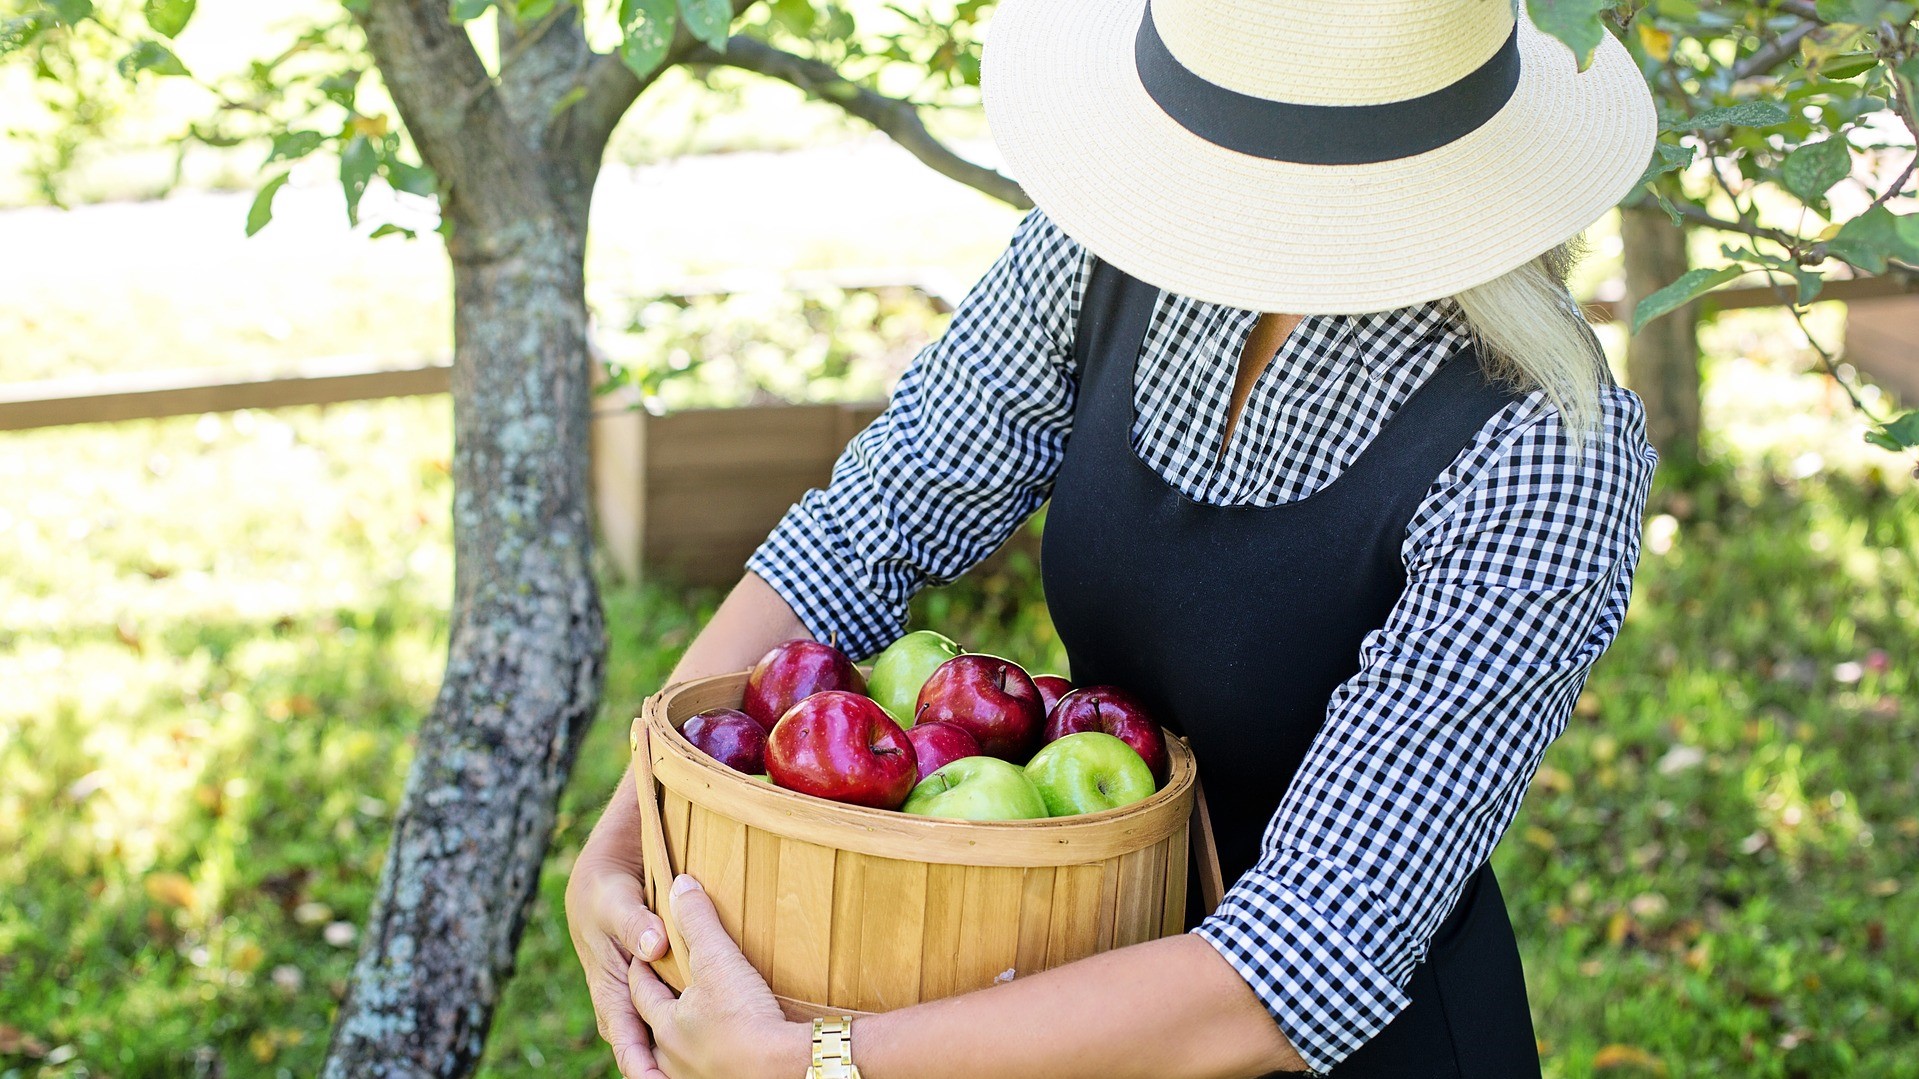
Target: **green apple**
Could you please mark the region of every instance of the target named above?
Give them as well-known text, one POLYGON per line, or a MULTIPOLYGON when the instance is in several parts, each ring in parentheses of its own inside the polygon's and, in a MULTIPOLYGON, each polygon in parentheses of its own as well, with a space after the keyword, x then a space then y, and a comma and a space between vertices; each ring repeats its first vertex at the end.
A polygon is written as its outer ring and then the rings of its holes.
POLYGON ((1041 748, 1026 765, 1025 772, 1044 800, 1049 816, 1062 816, 1101 811, 1143 800, 1155 792, 1156 787, 1152 772, 1137 752, 1120 738, 1097 731, 1085 731, 1060 737, 1041 748))
POLYGON ((998 758, 983 756, 971 756, 952 761, 930 774, 914 788, 901 808, 904 812, 927 816, 972 820, 1014 820, 1048 817, 1048 807, 1022 768, 998 758))
POLYGON ((904 635, 880 652, 873 660, 871 676, 867 679, 867 695, 877 702, 904 729, 914 725, 916 703, 921 688, 933 671, 946 661, 964 653, 963 647, 946 636, 932 630, 918 630, 904 635))

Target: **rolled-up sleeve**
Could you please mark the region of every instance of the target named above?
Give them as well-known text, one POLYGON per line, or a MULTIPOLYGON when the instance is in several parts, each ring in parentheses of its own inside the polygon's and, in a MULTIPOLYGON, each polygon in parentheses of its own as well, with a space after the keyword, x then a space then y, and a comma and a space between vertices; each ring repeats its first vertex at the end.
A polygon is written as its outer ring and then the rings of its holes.
POLYGON ((836 461, 827 487, 808 490, 744 564, 780 594, 815 638, 834 641, 854 658, 869 656, 904 633, 910 599, 925 585, 949 583, 990 554, 1049 496, 1069 431, 1077 387, 1072 340, 1087 263, 1086 252, 1036 209, 1023 219, 1008 246, 957 306, 945 333, 920 352, 902 375, 884 411, 854 437, 836 461))
POLYGON ((1334 691, 1325 722, 1266 830, 1260 858, 1195 930, 1243 976, 1311 1069, 1326 1072, 1374 1036, 1409 1003, 1404 990, 1438 926, 1513 819, 1546 748, 1563 730, 1592 665, 1614 639, 1624 618, 1640 548, 1641 519, 1657 455, 1645 439, 1643 408, 1632 393, 1614 387, 1604 396, 1603 427, 1584 445, 1575 445, 1536 394, 1507 408, 1436 482, 1407 531, 1408 585, 1384 625, 1362 641, 1360 671, 1334 691))

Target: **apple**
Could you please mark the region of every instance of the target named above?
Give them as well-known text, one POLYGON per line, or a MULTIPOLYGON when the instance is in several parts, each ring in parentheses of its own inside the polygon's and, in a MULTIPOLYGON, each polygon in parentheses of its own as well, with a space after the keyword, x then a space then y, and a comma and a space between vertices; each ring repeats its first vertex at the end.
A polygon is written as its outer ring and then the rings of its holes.
POLYGON ((743 695, 741 709, 769 731, 792 706, 816 692, 836 690, 864 693, 866 687, 864 679, 850 658, 831 645, 803 638, 793 638, 775 645, 751 669, 743 695))
POLYGON ((1119 738, 1133 748, 1150 768, 1156 783, 1164 783, 1168 773, 1169 759, 1162 728, 1136 696, 1118 687, 1101 685, 1081 688, 1067 693, 1050 712, 1042 736, 1043 743, 1049 743, 1069 734, 1084 731, 1099 731, 1119 738))
POLYGON ((1150 770, 1132 747, 1118 738, 1095 730, 1069 734, 1040 748, 1024 770, 1042 796, 1050 816, 1063 816, 1101 811, 1143 800, 1157 790, 1150 770))
POLYGON ((769 733, 765 755, 766 770, 775 785, 835 801, 884 809, 898 809, 918 780, 915 750, 903 731, 877 703, 855 691, 825 690, 803 698, 783 715, 769 733))
POLYGON ((1044 710, 1049 716, 1059 700, 1075 688, 1066 677, 1054 674, 1044 674, 1031 677, 1040 693, 1044 710))
POLYGON ((982 754, 980 744, 968 730, 953 723, 936 721, 913 725, 904 732, 915 749, 919 779, 923 781, 935 771, 951 761, 982 754))
POLYGON ((731 768, 750 774, 763 772, 767 737, 765 728, 745 712, 730 708, 713 708, 689 717, 681 727, 681 733, 698 749, 731 768))
POLYGON ((1012 761, 1023 761, 1035 746, 1045 719, 1040 696, 1027 674, 1014 662, 987 654, 967 653, 945 661, 930 675, 918 694, 914 722, 951 722, 968 730, 978 741, 984 754, 1012 761))
POLYGON ((927 816, 973 820, 1016 820, 1048 817, 1047 805, 1023 769, 1017 765, 990 756, 970 756, 948 763, 919 782, 901 807, 903 812, 927 816))
POLYGON ((873 660, 867 691, 902 727, 909 728, 915 723, 914 713, 920 688, 933 671, 944 662, 964 653, 964 648, 949 638, 932 630, 918 630, 904 635, 880 652, 873 660))

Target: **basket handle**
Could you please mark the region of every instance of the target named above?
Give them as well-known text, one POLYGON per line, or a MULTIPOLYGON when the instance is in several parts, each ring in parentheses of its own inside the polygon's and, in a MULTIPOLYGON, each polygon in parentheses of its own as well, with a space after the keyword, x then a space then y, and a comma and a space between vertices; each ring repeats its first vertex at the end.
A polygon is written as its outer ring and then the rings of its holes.
POLYGON ((664 919, 659 903, 670 887, 671 869, 659 803, 660 793, 654 777, 650 731, 645 719, 635 720, 633 731, 636 788, 642 823, 642 895, 649 909, 664 919))
POLYGON ((1214 831, 1203 786, 1195 777, 1195 800, 1191 823, 1190 847, 1197 862, 1200 897, 1206 916, 1218 909, 1225 891, 1221 866, 1219 861, 1214 831))

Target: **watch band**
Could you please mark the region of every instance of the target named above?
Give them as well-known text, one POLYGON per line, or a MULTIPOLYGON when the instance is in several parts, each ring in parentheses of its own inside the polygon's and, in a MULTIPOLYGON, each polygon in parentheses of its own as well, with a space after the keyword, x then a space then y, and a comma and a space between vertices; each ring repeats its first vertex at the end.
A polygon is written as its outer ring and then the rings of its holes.
POLYGON ((817 1018, 813 1020, 812 1061, 805 1079, 862 1079, 852 1059, 851 1040, 852 1016, 837 1016, 829 1018, 817 1018))

